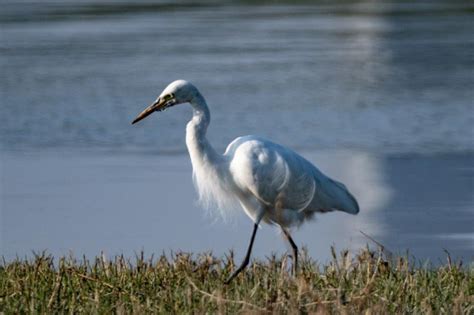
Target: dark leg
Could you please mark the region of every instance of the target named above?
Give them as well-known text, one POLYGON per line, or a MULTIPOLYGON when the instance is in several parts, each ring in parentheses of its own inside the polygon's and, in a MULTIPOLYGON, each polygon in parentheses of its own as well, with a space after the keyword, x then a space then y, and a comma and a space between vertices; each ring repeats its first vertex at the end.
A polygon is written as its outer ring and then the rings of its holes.
POLYGON ((282 230, 286 238, 290 244, 292 248, 293 252, 293 275, 296 276, 298 261, 298 248, 297 246, 291 237, 289 233, 286 229, 282 227, 282 230))
POLYGON ((228 284, 249 264, 251 252, 253 245, 254 241, 257 229, 258 229, 258 224, 254 224, 254 227, 249 246, 246 255, 239 268, 233 272, 231 276, 223 283, 228 284))

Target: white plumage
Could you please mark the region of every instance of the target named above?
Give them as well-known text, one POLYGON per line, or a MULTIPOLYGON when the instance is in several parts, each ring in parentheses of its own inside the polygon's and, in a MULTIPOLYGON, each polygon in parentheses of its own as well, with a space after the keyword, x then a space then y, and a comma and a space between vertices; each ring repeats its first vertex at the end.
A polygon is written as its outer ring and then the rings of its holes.
POLYGON ((217 153, 210 144, 205 136, 210 120, 210 113, 205 100, 195 86, 185 80, 177 80, 168 85, 155 102, 138 115, 133 124, 156 111, 160 111, 177 104, 190 103, 193 108, 193 116, 186 129, 186 143, 193 166, 193 177, 200 200, 205 206, 214 206, 224 212, 238 202, 254 222, 254 228, 246 257, 241 265, 228 279, 227 284, 248 264, 253 243, 258 225, 262 220, 267 223, 279 225, 293 248, 294 266, 295 272, 297 265, 297 248, 289 233, 288 228, 298 226, 318 212, 338 210, 357 215, 359 208, 357 202, 344 185, 326 176, 307 160, 290 149, 257 136, 246 136, 240 137, 231 142, 223 155, 217 153))

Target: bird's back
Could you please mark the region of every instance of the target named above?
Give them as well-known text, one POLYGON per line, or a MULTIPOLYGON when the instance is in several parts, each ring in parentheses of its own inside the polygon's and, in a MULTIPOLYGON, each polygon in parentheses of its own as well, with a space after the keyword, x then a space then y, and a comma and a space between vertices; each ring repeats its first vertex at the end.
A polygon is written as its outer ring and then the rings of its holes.
POLYGON ((244 192, 250 192, 262 203, 274 208, 279 208, 308 213, 338 210, 354 214, 358 213, 359 209, 357 202, 344 185, 326 176, 310 162, 292 150, 260 137, 252 136, 246 136, 235 139, 227 148, 225 154, 230 160, 230 171, 233 176, 236 186, 244 192))

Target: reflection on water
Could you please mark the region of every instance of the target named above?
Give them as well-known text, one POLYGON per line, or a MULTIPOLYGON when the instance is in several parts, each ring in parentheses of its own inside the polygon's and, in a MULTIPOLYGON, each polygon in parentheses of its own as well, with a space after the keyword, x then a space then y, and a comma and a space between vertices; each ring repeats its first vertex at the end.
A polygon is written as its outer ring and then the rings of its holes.
MULTIPOLYGON (((390 184, 385 177, 385 171, 384 160, 370 154, 362 152, 344 152, 330 153, 324 152, 320 154, 307 154, 306 156, 323 170, 327 174, 343 182, 357 198, 362 214, 361 216, 346 218, 344 214, 338 215, 348 225, 338 229, 338 234, 343 230, 349 231, 344 234, 353 236, 362 231, 371 235, 382 235, 385 228, 385 223, 381 220, 375 221, 366 219, 375 212, 385 210, 391 201, 392 189, 390 184)), ((357 245, 363 245, 368 240, 357 237, 362 243, 358 242, 357 245)), ((336 223, 337 226, 342 223, 336 223)), ((319 227, 315 227, 316 231, 319 227)))
MULTIPOLYGON (((94 255, 103 250, 110 255, 122 253, 129 255, 141 249, 151 254, 169 250, 202 251, 210 250, 219 255, 227 252, 228 248, 234 248, 239 256, 243 255, 251 230, 251 221, 241 212, 230 225, 207 216, 195 203, 196 198, 191 179, 191 167, 187 155, 160 156, 152 155, 36 154, 23 154, 14 153, 3 156, 4 168, 1 199, 3 211, 2 236, 2 253, 8 258, 30 254, 32 250, 46 249, 56 255, 69 253, 94 255)), ((382 158, 359 152, 326 152, 318 154, 306 153, 306 157, 318 165, 323 171, 344 182, 360 201, 361 211, 357 216, 336 212, 318 216, 315 222, 308 222, 293 235, 298 242, 307 246, 311 255, 321 261, 329 260, 329 247, 358 249, 370 242, 360 231, 370 235, 396 253, 404 253, 407 249, 419 259, 429 259, 436 264, 444 255, 443 248, 448 249, 454 257, 461 257, 468 261, 473 259, 473 172, 473 155, 449 155, 441 157, 416 156, 395 158, 382 158)), ((264 225, 257 238, 255 256, 264 257, 272 252, 282 252, 286 249, 284 241, 275 235, 274 229, 264 225)))

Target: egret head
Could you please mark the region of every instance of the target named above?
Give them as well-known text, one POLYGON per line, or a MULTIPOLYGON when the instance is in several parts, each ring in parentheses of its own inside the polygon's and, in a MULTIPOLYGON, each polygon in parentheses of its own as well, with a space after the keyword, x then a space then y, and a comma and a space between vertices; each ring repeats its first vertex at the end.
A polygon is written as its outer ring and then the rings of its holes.
POLYGON ((196 87, 192 84, 184 80, 176 80, 168 85, 153 103, 144 110, 133 120, 132 124, 133 124, 145 118, 151 114, 156 111, 162 111, 168 108, 179 104, 191 102, 199 93, 196 87))

